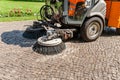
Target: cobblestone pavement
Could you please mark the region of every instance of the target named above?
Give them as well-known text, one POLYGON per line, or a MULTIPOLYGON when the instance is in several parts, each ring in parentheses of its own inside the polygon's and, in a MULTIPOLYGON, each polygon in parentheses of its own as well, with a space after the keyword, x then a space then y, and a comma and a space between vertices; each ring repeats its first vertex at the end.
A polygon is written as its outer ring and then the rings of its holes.
MULTIPOLYGON (((0 72, 0 80, 120 80, 120 36, 113 34, 107 34, 103 35, 97 40, 93 42, 85 43, 80 39, 78 40, 72 40, 65 43, 67 47, 67 49, 62 52, 63 53, 52 55, 45 55, 36 53, 32 51, 32 47, 31 47, 35 42, 37 40, 32 40, 26 39, 22 37, 22 34, 25 29, 24 25, 32 24, 32 21, 23 21, 21 22, 9 22, 0 23, 0 72)), ((114 31, 110 31, 113 32, 114 34, 114 31)))

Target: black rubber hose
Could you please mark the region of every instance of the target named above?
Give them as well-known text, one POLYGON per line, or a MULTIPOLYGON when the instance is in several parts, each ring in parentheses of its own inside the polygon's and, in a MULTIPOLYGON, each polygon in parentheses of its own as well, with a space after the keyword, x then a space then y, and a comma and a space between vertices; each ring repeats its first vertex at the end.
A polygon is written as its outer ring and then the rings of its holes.
MULTIPOLYGON (((43 5, 40 9, 38 13, 39 14, 40 14, 41 19, 47 20, 46 21, 48 20, 46 19, 52 19, 50 18, 54 15, 54 11, 52 7, 48 5, 43 5), (48 9, 50 9, 52 13, 53 14, 49 15, 48 9), (41 12, 44 11, 43 13, 41 12), (44 17, 44 15, 45 15, 45 16, 44 17)), ((39 21, 40 19, 38 19, 39 15, 38 16, 37 14, 37 18, 39 21)))

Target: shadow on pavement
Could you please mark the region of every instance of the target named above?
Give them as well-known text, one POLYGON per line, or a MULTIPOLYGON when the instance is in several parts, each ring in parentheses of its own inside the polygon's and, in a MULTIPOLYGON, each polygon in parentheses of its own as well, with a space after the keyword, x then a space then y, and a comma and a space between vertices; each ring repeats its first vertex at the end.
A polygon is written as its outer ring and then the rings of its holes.
POLYGON ((116 33, 116 29, 115 28, 105 27, 103 32, 101 36, 109 37, 112 36, 120 36, 116 33))
POLYGON ((14 30, 13 31, 5 32, 1 34, 1 40, 5 43, 9 45, 11 44, 16 45, 18 45, 22 47, 30 47, 37 41, 34 39, 27 39, 23 37, 22 36, 22 35, 24 31, 14 30))
MULTIPOLYGON (((11 31, 2 33, 1 38, 3 39, 1 39, 4 43, 9 44, 18 45, 22 47, 30 47, 37 41, 34 39, 27 39, 22 36, 22 35, 24 31, 15 30, 11 31)), ((108 28, 106 27, 103 32, 101 36, 104 37, 118 36, 120 36, 116 34, 116 29, 112 28, 108 28)), ((71 42, 76 43, 87 43, 85 42, 84 42, 80 36, 76 37, 70 40, 67 41, 71 42)), ((65 42, 67 42, 66 40, 65 42)))

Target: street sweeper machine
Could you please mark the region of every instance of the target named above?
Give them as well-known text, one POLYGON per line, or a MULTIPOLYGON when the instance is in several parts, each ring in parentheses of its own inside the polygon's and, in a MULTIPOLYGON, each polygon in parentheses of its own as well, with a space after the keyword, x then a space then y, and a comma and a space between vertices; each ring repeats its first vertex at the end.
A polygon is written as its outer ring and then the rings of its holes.
POLYGON ((27 27, 26 31, 23 34, 24 37, 29 38, 36 38, 37 40, 37 41, 33 46, 33 50, 39 53, 50 54, 55 53, 59 53, 65 49, 66 47, 63 41, 65 41, 74 37, 76 37, 79 35, 81 36, 83 40, 88 42, 96 40, 101 34, 104 28, 104 26, 111 26, 117 28, 116 30, 120 35, 120 0, 105 0, 107 1, 101 0, 46 0, 45 3, 46 4, 42 6, 39 12, 39 14, 41 18, 41 21, 38 17, 38 21, 34 21, 32 26, 27 27))

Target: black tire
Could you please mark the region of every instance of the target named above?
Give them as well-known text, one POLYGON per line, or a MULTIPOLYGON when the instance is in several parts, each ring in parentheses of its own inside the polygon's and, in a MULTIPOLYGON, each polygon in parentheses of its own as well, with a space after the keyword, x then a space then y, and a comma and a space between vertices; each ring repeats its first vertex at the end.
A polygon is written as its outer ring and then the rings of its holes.
POLYGON ((102 33, 104 24, 103 24, 102 20, 98 17, 93 17, 91 18, 86 20, 81 29, 81 37, 82 37, 84 41, 88 42, 95 41, 101 34, 102 33))
POLYGON ((120 35, 120 28, 117 28, 116 31, 117 34, 120 35))

